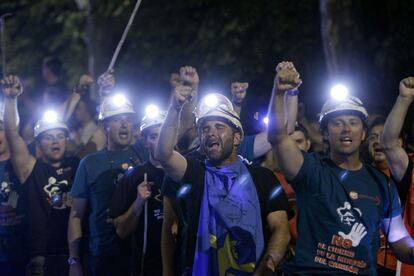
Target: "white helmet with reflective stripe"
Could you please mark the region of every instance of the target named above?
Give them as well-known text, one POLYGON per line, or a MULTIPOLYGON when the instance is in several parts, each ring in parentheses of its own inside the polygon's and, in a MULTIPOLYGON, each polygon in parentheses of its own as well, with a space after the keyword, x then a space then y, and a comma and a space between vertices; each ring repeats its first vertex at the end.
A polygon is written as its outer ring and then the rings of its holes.
POLYGON ((344 113, 353 113, 359 116, 364 122, 368 119, 368 114, 362 102, 359 98, 351 96, 347 96, 344 100, 337 100, 332 98, 327 100, 323 106, 320 114, 319 115, 319 122, 322 128, 324 128, 329 118, 332 118, 332 116, 337 115, 344 113))
POLYGON ((136 113, 134 109, 133 108, 132 104, 124 95, 120 94, 116 94, 105 98, 101 105, 100 106, 100 110, 98 118, 100 120, 104 120, 108 118, 116 115, 125 114, 134 114, 136 113))
POLYGON ((236 111, 235 112, 231 102, 228 98, 221 94, 217 93, 213 93, 204 97, 201 101, 195 113, 196 117, 196 121, 197 127, 200 127, 202 123, 205 119, 210 118, 217 117, 225 119, 230 125, 237 129, 241 134, 242 139, 244 134, 244 133, 240 118, 236 111))
POLYGON ((54 111, 49 111, 45 112, 42 119, 37 122, 34 128, 34 137, 36 138, 42 133, 49 130, 56 129, 62 129, 68 132, 69 130, 66 124, 59 120, 58 116, 57 115, 54 111))

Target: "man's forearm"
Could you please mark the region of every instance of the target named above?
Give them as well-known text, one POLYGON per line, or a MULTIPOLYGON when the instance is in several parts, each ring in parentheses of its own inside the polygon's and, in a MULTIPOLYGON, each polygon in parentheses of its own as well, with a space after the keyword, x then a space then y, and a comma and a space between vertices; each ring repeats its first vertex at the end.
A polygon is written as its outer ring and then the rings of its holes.
POLYGON ((289 228, 287 227, 284 229, 274 229, 270 238, 266 252, 266 255, 270 255, 274 261, 275 265, 278 265, 283 258, 286 252, 288 244, 289 244, 290 238, 289 228))
POLYGON ((129 235, 133 233, 137 227, 139 218, 142 212, 143 207, 145 202, 137 198, 127 211, 122 215, 118 217, 114 220, 117 235, 121 238, 125 238, 129 236, 129 235))
POLYGON ((6 137, 10 137, 12 139, 19 135, 18 131, 17 122, 18 115, 17 110, 17 98, 15 97, 7 97, 8 96, 4 97, 4 99, 5 103, 4 108, 4 118, 5 130, 6 137))
POLYGON ((82 236, 82 232, 81 221, 79 218, 75 217, 70 217, 68 225, 68 242, 69 254, 71 257, 80 258, 80 248, 82 236))
POLYGON ((159 140, 155 152, 155 159, 162 161, 166 161, 172 155, 175 144, 176 143, 178 127, 179 115, 180 110, 173 104, 171 104, 169 109, 165 120, 163 124, 159 136, 159 140))
POLYGON ((279 136, 287 135, 285 123, 284 97, 284 95, 274 87, 272 93, 271 101, 270 102, 268 116, 269 120, 268 131, 268 139, 271 144, 277 143, 279 136))
POLYGON ((396 145, 404 122, 404 118, 406 117, 410 104, 411 105, 413 98, 398 96, 397 100, 387 118, 385 123, 381 141, 385 149, 392 147, 396 145))
POLYGON ((294 132, 296 124, 297 119, 298 107, 298 95, 289 95, 289 92, 286 92, 284 97, 285 117, 286 122, 285 122, 287 133, 290 134, 294 132))
POLYGON ((414 243, 413 239, 409 236, 406 237, 398 241, 391 243, 389 243, 393 253, 397 258, 397 259, 404 263, 414 265, 414 243))

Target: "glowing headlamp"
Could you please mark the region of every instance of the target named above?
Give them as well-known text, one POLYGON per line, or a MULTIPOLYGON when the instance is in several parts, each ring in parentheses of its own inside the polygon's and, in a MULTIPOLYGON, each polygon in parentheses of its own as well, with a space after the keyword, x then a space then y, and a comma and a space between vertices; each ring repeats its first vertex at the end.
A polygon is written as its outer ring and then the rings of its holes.
POLYGON ((265 125, 268 125, 269 121, 269 119, 267 116, 262 119, 264 120, 262 120, 265 125))
POLYGON ((115 106, 119 107, 123 106, 126 102, 127 101, 126 97, 122 94, 118 93, 120 94, 115 94, 112 98, 112 102, 115 106))
POLYGON ((46 111, 43 116, 43 119, 46 123, 51 124, 49 123, 54 123, 58 121, 58 117, 56 112, 51 110, 47 111, 46 111))
POLYGON ((336 84, 338 85, 335 85, 331 88, 330 93, 331 97, 336 100, 340 101, 346 99, 348 95, 348 89, 345 85, 341 84, 336 84))
POLYGON ((210 94, 206 96, 205 95, 204 102, 205 103, 207 107, 212 108, 216 107, 218 105, 218 101, 217 97, 213 94, 210 94))
POLYGON ((156 105, 152 104, 148 105, 145 109, 145 116, 148 118, 152 119, 158 117, 160 112, 158 107, 156 105))

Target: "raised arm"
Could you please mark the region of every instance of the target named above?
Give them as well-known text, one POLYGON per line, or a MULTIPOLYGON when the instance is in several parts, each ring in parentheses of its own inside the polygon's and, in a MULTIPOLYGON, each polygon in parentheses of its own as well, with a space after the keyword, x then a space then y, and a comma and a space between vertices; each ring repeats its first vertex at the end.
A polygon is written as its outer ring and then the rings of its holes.
POLYGON ((296 89, 301 83, 299 75, 294 66, 291 62, 282 62, 278 64, 276 71, 277 73, 274 81, 274 85, 270 102, 268 114, 269 121, 268 130, 268 141, 272 146, 281 169, 287 179, 293 179, 297 174, 303 162, 303 156, 293 139, 288 134, 286 127, 286 118, 285 120, 286 111, 284 104, 285 101, 284 96, 285 92, 291 90, 296 89))
POLYGON ((409 77, 400 81, 399 88, 399 95, 393 107, 386 120, 381 138, 381 143, 382 143, 389 167, 393 176, 397 182, 401 181, 407 169, 409 161, 408 156, 402 145, 399 141, 400 132, 401 132, 406 115, 414 97, 414 77, 409 77))
POLYGON ((170 106, 168 110, 166 118, 161 128, 159 136, 159 140, 155 150, 155 158, 159 160, 166 173, 176 182, 180 182, 184 176, 187 166, 187 160, 180 154, 173 150, 177 139, 177 132, 179 120, 179 114, 184 104, 189 101, 192 92, 192 88, 188 86, 179 85, 173 88, 173 94, 171 100, 170 106))
POLYGON ((72 93, 69 97, 63 104, 59 111, 60 114, 64 114, 63 119, 64 117, 64 122, 67 122, 72 115, 78 103, 83 96, 88 96, 89 89, 90 87, 93 83, 93 79, 88 75, 84 74, 80 78, 78 82, 74 87, 72 91, 72 93))
POLYGON ((36 160, 29 152, 25 143, 18 131, 17 119, 18 115, 17 106, 17 98, 23 91, 22 84, 17 76, 9 75, 2 82, 4 97, 4 119, 5 133, 10 149, 11 160, 16 174, 20 182, 24 183, 33 170, 36 160))
POLYGON ((194 118, 193 111, 195 110, 198 99, 198 95, 199 77, 197 72, 195 68, 190 66, 184 66, 180 68, 180 73, 177 78, 174 82, 173 78, 177 74, 173 74, 171 78, 171 83, 173 90, 173 94, 175 86, 182 84, 191 87, 192 91, 191 98, 185 103, 184 103, 180 114, 178 134, 177 142, 186 134, 188 130, 192 128, 194 124, 194 118))

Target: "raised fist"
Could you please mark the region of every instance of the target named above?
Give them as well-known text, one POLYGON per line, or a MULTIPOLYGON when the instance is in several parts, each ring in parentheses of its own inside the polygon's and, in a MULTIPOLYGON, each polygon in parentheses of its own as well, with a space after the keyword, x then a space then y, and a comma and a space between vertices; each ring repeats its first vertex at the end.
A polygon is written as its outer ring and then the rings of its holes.
POLYGON ((114 75, 112 71, 107 71, 109 72, 106 72, 99 77, 97 82, 99 87, 99 92, 100 90, 101 95, 107 95, 111 93, 115 85, 115 79, 114 75))
POLYGON ((1 81, 3 92, 6 97, 16 97, 23 93, 23 87, 18 77, 14 75, 9 75, 2 80, 1 81))
POLYGON ((283 92, 296 89, 301 85, 302 81, 300 78, 300 74, 297 71, 292 62, 281 62, 277 65, 276 69, 275 86, 278 91, 279 92, 283 92))
POLYGON ((233 82, 231 85, 231 92, 233 97, 232 100, 235 103, 239 105, 242 103, 246 96, 248 87, 249 87, 249 83, 247 82, 233 82))
POLYGON ((193 97, 194 90, 192 87, 184 85, 179 85, 173 88, 173 98, 175 102, 175 104, 177 108, 181 108, 186 102, 191 101, 192 95, 193 97))
POLYGON ((151 184, 147 181, 143 180, 137 187, 137 197, 143 201, 144 201, 148 200, 151 196, 151 184))
POLYGON ((198 87, 199 81, 199 77, 197 72, 195 68, 190 66, 184 66, 180 68, 180 78, 184 85, 187 85, 193 88, 193 89, 197 89, 198 87))
POLYGON ((399 92, 401 96, 406 97, 413 98, 414 96, 414 77, 408 77, 401 80, 399 86, 399 92))
POLYGON ((93 80, 92 77, 86 74, 83 74, 80 78, 78 82, 75 86, 73 91, 80 94, 80 95, 84 95, 88 93, 89 91, 90 86, 93 84, 93 80))

